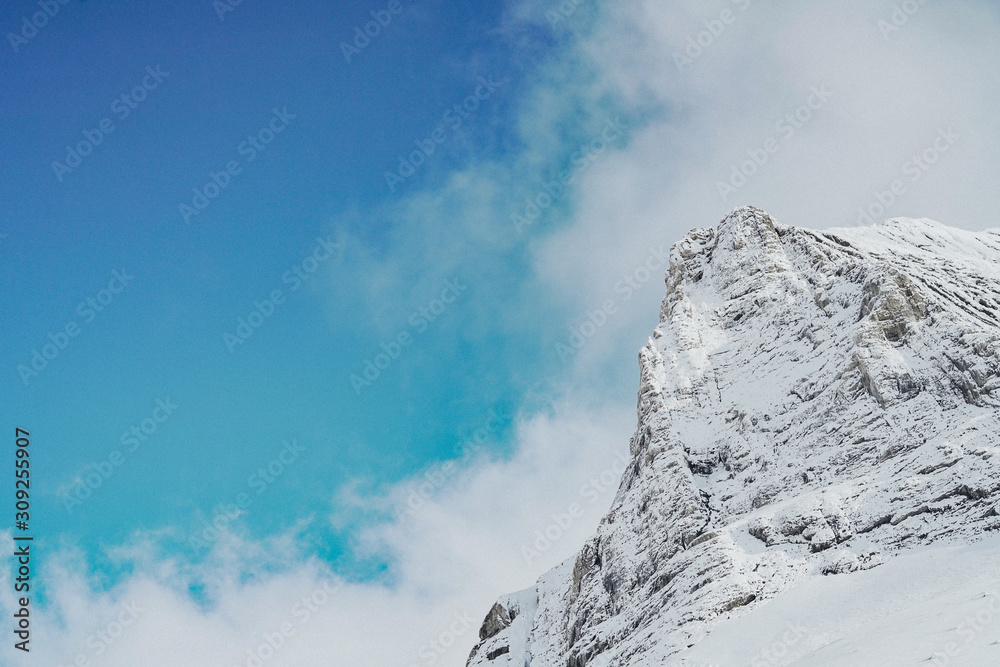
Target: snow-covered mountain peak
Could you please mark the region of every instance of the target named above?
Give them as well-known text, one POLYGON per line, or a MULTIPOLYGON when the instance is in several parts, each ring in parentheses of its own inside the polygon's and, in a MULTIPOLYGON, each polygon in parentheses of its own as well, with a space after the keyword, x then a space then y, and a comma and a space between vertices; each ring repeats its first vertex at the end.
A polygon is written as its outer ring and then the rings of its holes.
POLYGON ((998 455, 1000 417, 1000 235, 953 229, 928 220, 897 219, 872 227, 816 231, 782 225, 757 208, 737 208, 713 229, 694 229, 673 247, 659 323, 640 355, 639 421, 630 445, 632 457, 614 502, 596 533, 573 559, 543 576, 535 587, 500 600, 491 613, 469 665, 553 667, 643 667, 672 661, 724 619, 745 614, 810 578, 869 570, 907 550, 948 540, 969 541, 1000 526, 998 455))

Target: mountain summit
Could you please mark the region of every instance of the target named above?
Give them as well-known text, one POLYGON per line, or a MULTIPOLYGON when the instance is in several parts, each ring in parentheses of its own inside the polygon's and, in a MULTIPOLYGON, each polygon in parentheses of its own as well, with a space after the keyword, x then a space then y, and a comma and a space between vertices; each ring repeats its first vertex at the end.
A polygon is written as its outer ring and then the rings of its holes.
MULTIPOLYGON (((782 225, 757 208, 737 208, 713 229, 694 229, 673 247, 659 323, 639 357, 638 423, 630 444, 631 459, 613 504, 597 530, 576 556, 542 576, 532 588, 503 597, 490 610, 468 664, 475 667, 638 667, 685 663, 681 654, 730 622, 752 614, 814 580, 857 580, 919 550, 972 543, 1000 527, 1000 411, 1000 231, 966 232, 928 220, 896 219, 871 227, 816 231, 782 225)), ((813 636, 810 651, 830 640, 813 636)), ((822 664, 868 664, 847 659, 822 664)))

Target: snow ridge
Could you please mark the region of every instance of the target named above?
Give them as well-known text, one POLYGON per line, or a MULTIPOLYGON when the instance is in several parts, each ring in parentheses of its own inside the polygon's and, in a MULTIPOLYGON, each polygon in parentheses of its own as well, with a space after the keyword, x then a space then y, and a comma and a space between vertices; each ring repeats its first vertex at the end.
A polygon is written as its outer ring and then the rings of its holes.
POLYGON ((542 576, 533 588, 500 599, 486 619, 469 667, 641 667, 667 664, 726 619, 745 614, 809 579, 869 570, 923 544, 972 542, 1000 526, 1000 474, 996 467, 1000 427, 1000 231, 959 231, 925 219, 894 219, 873 227, 814 231, 782 225, 757 208, 737 208, 714 229, 695 229, 673 247, 659 324, 639 356, 638 424, 630 443, 631 459, 612 507, 576 557, 542 576))

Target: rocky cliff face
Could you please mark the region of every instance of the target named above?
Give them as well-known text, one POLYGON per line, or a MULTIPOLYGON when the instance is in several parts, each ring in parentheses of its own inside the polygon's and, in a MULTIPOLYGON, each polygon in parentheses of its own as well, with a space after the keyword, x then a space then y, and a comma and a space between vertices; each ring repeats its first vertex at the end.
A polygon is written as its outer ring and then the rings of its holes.
POLYGON ((597 531, 574 558, 542 576, 533 588, 500 598, 486 619, 468 665, 479 667, 640 667, 662 664, 729 617, 744 614, 809 577, 842 576, 882 564, 904 550, 947 540, 969 541, 1000 526, 1000 231, 969 233, 926 220, 893 220, 877 226, 818 232, 781 225, 758 209, 741 207, 712 229, 696 229, 674 246, 658 326, 640 354, 638 425, 631 441, 631 460, 614 502, 597 531))

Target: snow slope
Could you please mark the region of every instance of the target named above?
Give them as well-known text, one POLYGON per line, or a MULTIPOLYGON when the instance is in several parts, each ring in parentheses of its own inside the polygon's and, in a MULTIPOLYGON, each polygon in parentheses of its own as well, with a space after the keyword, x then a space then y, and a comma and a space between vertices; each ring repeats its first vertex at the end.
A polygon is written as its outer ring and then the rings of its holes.
MULTIPOLYGON (((970 233, 925 220, 893 220, 878 226, 818 232, 780 225, 759 209, 738 208, 714 229, 695 229, 673 248, 659 324, 640 356, 639 422, 630 444, 632 458, 610 511, 577 556, 542 576, 534 588, 500 599, 485 621, 469 666, 616 667, 698 663, 700 653, 722 665, 752 664, 754 642, 773 640, 754 625, 767 612, 792 619, 810 604, 818 630, 796 644, 798 665, 919 664, 900 654, 881 656, 877 638, 917 623, 888 607, 871 619, 860 611, 837 625, 817 610, 828 593, 831 609, 851 591, 869 596, 882 585, 899 597, 908 573, 946 560, 928 555, 915 564, 903 556, 945 552, 944 544, 968 545, 999 526, 997 450, 1000 438, 1000 236, 994 231, 970 233)), ((973 610, 985 591, 959 587, 953 610, 973 610)), ((988 664, 1000 664, 997 645, 974 646, 993 656, 988 664)))
POLYGON ((749 613, 720 624, 699 643, 665 663, 673 667, 706 667, 710 665, 825 667, 836 665, 910 665, 983 667, 1000 664, 1000 537, 992 535, 973 545, 915 548, 892 559, 880 567, 848 575, 811 578, 749 613))

